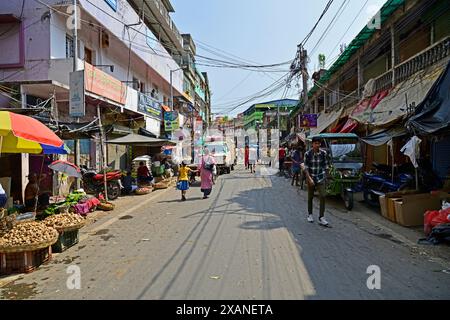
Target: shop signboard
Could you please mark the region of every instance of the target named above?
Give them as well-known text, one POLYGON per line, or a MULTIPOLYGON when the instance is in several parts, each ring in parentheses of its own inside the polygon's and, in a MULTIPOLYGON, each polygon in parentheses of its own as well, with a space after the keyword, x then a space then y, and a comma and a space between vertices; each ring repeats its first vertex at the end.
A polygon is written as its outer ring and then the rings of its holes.
POLYGON ((317 121, 318 115, 316 114, 302 114, 300 118, 300 127, 303 128, 317 128, 317 121))
POLYGON ((149 95, 143 93, 139 93, 138 111, 143 113, 151 117, 158 118, 156 119, 161 119, 161 103, 156 100, 149 95))
POLYGON ((164 112, 164 125, 165 131, 173 131, 178 129, 179 127, 179 117, 178 112, 174 111, 169 111, 171 112, 164 112))
POLYGON ((109 99, 115 102, 125 105, 126 101, 126 86, 122 82, 115 78, 87 63, 85 63, 85 90, 109 99))
POLYGON ((265 114, 267 116, 275 116, 275 117, 279 114, 281 116, 286 116, 290 115, 290 112, 288 111, 280 111, 279 113, 276 111, 266 111, 265 114))
POLYGON ((69 79, 70 90, 69 95, 70 95, 69 102, 69 115, 72 117, 84 117, 85 113, 85 98, 84 75, 84 70, 78 70, 80 71, 70 72, 69 79))

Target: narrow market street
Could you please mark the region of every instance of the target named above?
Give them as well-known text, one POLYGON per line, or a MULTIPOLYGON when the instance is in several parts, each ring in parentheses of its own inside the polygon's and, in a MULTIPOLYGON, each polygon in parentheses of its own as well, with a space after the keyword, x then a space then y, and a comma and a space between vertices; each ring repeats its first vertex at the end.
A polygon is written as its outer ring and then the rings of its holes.
POLYGON ((325 228, 317 224, 317 202, 315 202, 315 224, 308 223, 305 218, 307 193, 289 185, 290 181, 278 176, 266 176, 264 167, 253 174, 238 168, 230 174, 220 176, 209 199, 203 200, 198 185, 189 190, 186 203, 179 200, 179 191, 171 188, 143 196, 124 197, 120 200, 128 204, 81 230, 79 244, 54 257, 52 261, 31 274, 24 274, 3 285, 5 278, 0 278, 0 299, 9 299, 399 299, 450 299, 450 269, 447 246, 429 246, 417 245, 416 232, 391 223, 358 201, 353 212, 347 212, 340 200, 328 200, 326 215, 333 227, 325 228), (369 276, 366 268, 375 264, 381 269, 381 289, 369 290, 366 283, 369 276), (69 274, 66 269, 73 265, 80 266, 82 288, 70 290, 67 285, 69 274))

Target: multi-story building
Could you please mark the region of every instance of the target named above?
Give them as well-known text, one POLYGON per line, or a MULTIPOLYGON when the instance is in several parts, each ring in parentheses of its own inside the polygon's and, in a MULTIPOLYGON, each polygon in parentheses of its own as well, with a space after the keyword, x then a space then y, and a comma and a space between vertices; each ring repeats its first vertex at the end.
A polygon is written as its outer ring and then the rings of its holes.
MULTIPOLYGON (((319 113, 317 128, 311 129, 311 134, 327 131, 336 132, 357 132, 362 138, 374 133, 385 132, 382 139, 377 141, 366 139, 365 158, 368 167, 374 161, 381 163, 393 163, 386 143, 393 138, 395 146, 394 162, 406 160, 399 150, 408 136, 404 127, 405 120, 414 113, 415 106, 420 104, 448 64, 450 57, 450 2, 443 0, 420 1, 416 0, 388 0, 374 19, 374 23, 363 28, 328 70, 318 72, 318 77, 309 93, 309 107, 300 104, 293 116, 298 130, 300 126, 300 113, 319 113)), ((436 142, 423 143, 423 153, 429 153, 433 159, 443 158, 450 159, 450 154, 442 154, 438 157, 437 150, 445 151, 450 144, 450 137, 440 139, 441 148, 432 147, 436 142)), ((434 168, 443 177, 450 163, 444 164, 434 161, 434 168)))
POLYGON ((243 112, 244 116, 244 130, 260 128, 278 128, 278 113, 279 111, 280 125, 280 131, 285 135, 288 129, 287 126, 288 119, 291 112, 296 106, 298 104, 298 100, 288 99, 283 99, 255 104, 253 105, 243 112))
MULTIPOLYGON (((42 1, 18 1, 1 1, 0 6, 0 72, 1 95, 0 107, 7 108, 15 104, 25 112, 34 106, 43 107, 49 112, 37 115, 39 119, 53 126, 71 147, 70 139, 81 139, 82 164, 94 167, 99 165, 99 145, 93 137, 98 134, 95 120, 100 112, 104 125, 110 125, 110 136, 129 133, 132 129, 143 128, 159 137, 160 133, 162 108, 167 108, 171 91, 170 82, 171 72, 174 96, 183 94, 183 73, 170 71, 181 67, 159 40, 169 38, 180 43, 178 47, 182 51, 182 38, 169 34, 166 24, 176 30, 166 14, 156 14, 151 20, 147 8, 142 16, 140 11, 133 10, 135 2, 131 1, 97 0, 78 0, 79 18, 76 47, 74 37, 71 1, 46 0, 42 1), (85 114, 78 118, 79 126, 69 112, 69 75, 74 69, 74 60, 77 70, 84 70, 85 104, 85 114), (155 34, 155 27, 149 21, 158 21, 168 35, 163 36, 163 32, 155 34), (48 100, 54 103, 45 105, 40 102, 48 100), (75 61, 73 49, 77 49, 75 61)), ((118 168, 127 166, 127 147, 109 145, 107 161, 110 166, 118 168)), ((35 160, 24 154, 19 156, 22 167, 10 170, 21 170, 22 185, 29 170, 33 170, 35 160)), ((146 5, 152 7, 153 1, 145 1, 146 5)), ((163 1, 166 6, 170 1, 163 1)))

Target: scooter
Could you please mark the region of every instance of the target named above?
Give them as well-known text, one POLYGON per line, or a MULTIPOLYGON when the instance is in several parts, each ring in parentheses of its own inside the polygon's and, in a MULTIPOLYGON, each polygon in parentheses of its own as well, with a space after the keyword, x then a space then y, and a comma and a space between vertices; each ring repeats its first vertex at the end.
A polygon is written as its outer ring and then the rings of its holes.
MULTIPOLYGON (((97 195, 104 192, 104 174, 98 173, 94 170, 92 170, 81 168, 82 176, 82 186, 86 193, 92 193, 97 195)), ((119 171, 112 171, 106 173, 107 188, 108 199, 113 200, 117 198, 120 194, 121 191, 120 180, 123 174, 119 171)))
POLYGON ((363 173, 362 180, 362 189, 365 202, 372 206, 379 206, 379 197, 384 195, 387 193, 399 191, 408 189, 413 186, 414 178, 411 174, 405 173, 394 175, 394 179, 392 179, 392 173, 388 171, 391 170, 389 166, 374 164, 376 171, 373 173, 369 172, 363 173))

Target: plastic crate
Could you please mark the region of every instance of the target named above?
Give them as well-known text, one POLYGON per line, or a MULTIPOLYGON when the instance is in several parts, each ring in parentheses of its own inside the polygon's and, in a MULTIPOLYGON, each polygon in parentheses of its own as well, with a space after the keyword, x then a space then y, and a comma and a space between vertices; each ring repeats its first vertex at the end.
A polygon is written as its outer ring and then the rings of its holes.
POLYGON ((76 230, 60 232, 59 235, 58 239, 56 243, 52 245, 52 251, 56 253, 60 253, 66 250, 79 242, 79 229, 76 230))
POLYGON ((32 272, 38 268, 42 264, 51 260, 52 254, 52 250, 50 245, 49 247, 32 251, 28 251, 15 253, 0 253, 0 275, 6 275, 18 273, 28 273, 32 272))

